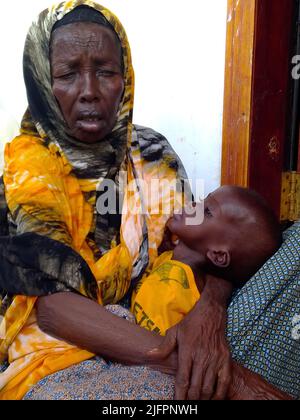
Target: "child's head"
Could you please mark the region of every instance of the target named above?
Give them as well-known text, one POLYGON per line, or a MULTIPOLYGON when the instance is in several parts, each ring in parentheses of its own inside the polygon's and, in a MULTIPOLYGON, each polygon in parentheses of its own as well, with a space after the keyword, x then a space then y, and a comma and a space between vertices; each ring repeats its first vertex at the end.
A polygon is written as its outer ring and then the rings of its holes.
POLYGON ((226 186, 218 189, 209 195, 204 202, 204 220, 202 224, 194 226, 186 225, 186 218, 190 217, 185 212, 181 215, 175 215, 168 223, 169 230, 179 238, 179 243, 197 253, 203 267, 206 272, 231 280, 237 284, 241 284, 248 280, 280 247, 282 240, 280 225, 273 212, 262 198, 257 193, 240 187, 226 186))

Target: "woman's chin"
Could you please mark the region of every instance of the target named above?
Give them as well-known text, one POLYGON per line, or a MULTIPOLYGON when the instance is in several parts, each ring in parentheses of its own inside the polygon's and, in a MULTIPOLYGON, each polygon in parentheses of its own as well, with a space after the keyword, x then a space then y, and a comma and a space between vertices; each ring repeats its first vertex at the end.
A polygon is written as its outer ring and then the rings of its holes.
POLYGON ((93 144, 101 142, 103 139, 103 137, 101 136, 94 137, 90 136, 83 136, 81 137, 75 137, 79 142, 87 144, 93 144))
POLYGON ((78 141, 84 143, 88 144, 92 144, 100 142, 106 137, 108 133, 104 130, 94 131, 85 130, 81 129, 82 130, 74 130, 74 132, 69 132, 70 135, 78 141))
POLYGON ((113 129, 115 124, 115 120, 111 121, 104 118, 97 120, 81 120, 73 121, 69 122, 68 134, 72 137, 78 141, 83 143, 90 144, 98 143, 102 141, 110 134, 113 129))

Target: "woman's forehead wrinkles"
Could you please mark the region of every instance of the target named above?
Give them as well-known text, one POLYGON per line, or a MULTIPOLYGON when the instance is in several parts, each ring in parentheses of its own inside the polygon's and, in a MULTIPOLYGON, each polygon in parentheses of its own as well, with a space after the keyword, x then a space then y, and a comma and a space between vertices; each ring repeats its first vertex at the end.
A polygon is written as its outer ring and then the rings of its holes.
POLYGON ((64 48, 94 50, 102 50, 105 46, 109 44, 109 40, 107 36, 101 36, 98 34, 86 34, 88 35, 78 33, 71 36, 64 36, 63 38, 55 39, 54 46, 58 44, 60 48, 64 48))

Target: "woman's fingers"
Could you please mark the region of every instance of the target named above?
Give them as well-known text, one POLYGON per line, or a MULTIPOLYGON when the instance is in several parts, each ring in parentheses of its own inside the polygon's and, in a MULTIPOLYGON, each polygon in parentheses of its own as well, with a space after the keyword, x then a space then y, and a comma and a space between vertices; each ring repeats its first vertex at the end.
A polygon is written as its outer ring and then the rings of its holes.
POLYGON ((175 400, 186 400, 190 384, 191 371, 193 366, 193 360, 190 356, 189 348, 184 346, 184 348, 178 349, 178 366, 175 384, 175 400), (185 348, 188 350, 185 351, 185 348))
POLYGON ((218 381, 217 387, 213 400, 225 400, 228 394, 232 379, 232 363, 228 361, 220 371, 218 381))
POLYGON ((198 352, 198 353, 193 364, 192 374, 188 394, 188 400, 210 400, 214 394, 215 386, 216 379, 217 375, 215 370, 216 366, 209 358, 202 356, 203 352, 198 352))
POLYGON ((200 395, 199 399, 207 401, 212 399, 214 394, 216 382, 216 379, 217 375, 215 370, 215 366, 211 366, 213 367, 209 367, 204 375, 202 384, 203 384, 199 391, 200 391, 200 395))
POLYGON ((201 392, 203 380, 203 375, 200 373, 202 369, 197 361, 194 361, 192 375, 188 391, 188 397, 187 395, 188 400, 199 400, 201 392))
POLYGON ((225 400, 227 396, 232 379, 232 364, 231 360, 223 360, 223 362, 202 356, 203 352, 198 351, 192 366, 191 373, 190 384, 188 387, 187 399, 192 400, 225 400))

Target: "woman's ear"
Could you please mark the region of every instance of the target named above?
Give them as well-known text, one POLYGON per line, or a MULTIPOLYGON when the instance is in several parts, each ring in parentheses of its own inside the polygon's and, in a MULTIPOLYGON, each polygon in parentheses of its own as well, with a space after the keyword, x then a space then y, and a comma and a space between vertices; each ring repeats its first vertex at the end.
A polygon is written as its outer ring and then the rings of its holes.
POLYGON ((228 268, 231 262, 231 256, 228 250, 217 250, 219 251, 213 250, 208 250, 206 255, 213 265, 219 268, 228 268))

